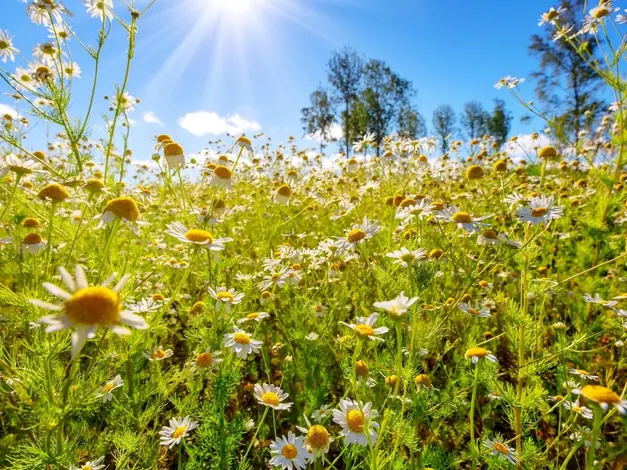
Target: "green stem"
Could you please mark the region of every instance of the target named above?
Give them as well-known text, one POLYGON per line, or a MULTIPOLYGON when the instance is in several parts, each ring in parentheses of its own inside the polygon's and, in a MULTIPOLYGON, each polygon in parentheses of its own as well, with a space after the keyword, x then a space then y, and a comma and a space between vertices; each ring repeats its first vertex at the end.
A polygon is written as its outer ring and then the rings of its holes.
POLYGON ((594 463, 596 455, 596 447, 602 423, 603 411, 601 407, 597 405, 593 405, 594 413, 594 418, 592 431, 592 435, 588 457, 586 466, 586 470, 592 470, 594 467, 594 463))
POLYGON ((482 360, 480 359, 477 363, 475 367, 475 371, 473 383, 471 402, 470 406, 469 415, 469 422, 470 440, 473 444, 475 439, 474 420, 474 414, 479 378, 479 374, 482 360))
POLYGON ((0 220, 2 220, 7 212, 13 200, 16 193, 19 182, 22 176, 22 174, 17 173, 16 178, 14 186, 8 201, 2 213, 2 215, 0 215, 0 220))
MULTIPOLYGON (((246 452, 242 458, 241 462, 243 462, 246 458, 250 451, 253 445, 261 427, 264 422, 268 412, 269 408, 269 407, 265 406, 264 412, 260 421, 257 425, 257 428, 252 438, 246 451, 246 452)), ((240 466, 241 468, 241 464, 240 462, 240 466)))

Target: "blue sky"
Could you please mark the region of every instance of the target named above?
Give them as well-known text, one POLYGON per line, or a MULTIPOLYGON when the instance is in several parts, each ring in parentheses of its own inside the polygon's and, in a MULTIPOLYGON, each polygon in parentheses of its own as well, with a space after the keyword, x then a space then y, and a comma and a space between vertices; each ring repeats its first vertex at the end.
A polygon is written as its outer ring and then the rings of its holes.
MULTIPOLYGON (((285 142, 289 134, 301 138, 300 109, 308 104, 309 93, 319 84, 326 82, 326 63, 333 52, 346 44, 365 57, 383 59, 400 75, 412 81, 418 91, 415 103, 430 127, 432 110, 441 104, 450 104, 458 112, 465 102, 474 98, 490 108, 495 97, 505 99, 514 116, 513 133, 531 133, 540 125, 520 125, 521 108, 506 91, 494 89, 493 84, 504 75, 527 77, 537 63, 528 53, 529 36, 538 31, 537 18, 553 4, 545 1, 527 0, 523 2, 408 0, 158 0, 147 15, 140 20, 136 58, 133 63, 128 91, 142 101, 132 116, 135 121, 131 135, 131 146, 140 160, 149 158, 152 135, 168 132, 189 151, 197 152, 219 136, 201 132, 218 131, 226 125, 236 128, 249 126, 253 134, 257 124, 276 143, 285 142), (163 124, 144 121, 145 113, 153 113, 163 124)), ((33 46, 47 40, 47 30, 31 23, 25 12, 26 5, 16 0, 2 0, 0 28, 9 30, 15 45, 28 57, 33 46)), ((126 50, 126 36, 119 24, 115 24, 103 54, 103 64, 97 96, 97 117, 108 108, 103 96, 114 92, 113 84, 122 82, 126 50)), ((74 58, 83 67, 83 78, 74 83, 75 100, 70 115, 83 116, 92 76, 92 61, 73 42, 74 58)), ((94 45, 99 21, 89 17, 79 0, 68 0, 64 3, 75 13, 68 21, 85 43, 94 45)), ((127 19, 128 14, 119 0, 114 0, 117 12, 127 19)), ((528 83, 523 87, 527 98, 532 98, 534 84, 528 83)), ((10 104, 10 100, 2 95, 0 103, 10 104)), ((316 145, 300 138, 302 145, 316 145)), ((17 63, 6 65, 11 72, 17 63)), ((92 135, 98 137, 98 125, 92 135)), ((137 2, 140 8, 147 0, 137 2)))

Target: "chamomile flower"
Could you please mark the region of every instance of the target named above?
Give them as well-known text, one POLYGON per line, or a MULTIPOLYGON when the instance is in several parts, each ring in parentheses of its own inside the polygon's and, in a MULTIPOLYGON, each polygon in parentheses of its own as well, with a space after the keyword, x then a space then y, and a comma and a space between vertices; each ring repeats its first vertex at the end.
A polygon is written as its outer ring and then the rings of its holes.
POLYGON ((265 312, 252 312, 245 317, 238 320, 237 321, 238 324, 255 321, 258 323, 260 323, 265 319, 270 317, 269 313, 265 312))
POLYGON ((276 410, 290 410, 292 403, 290 402, 283 402, 288 398, 288 394, 278 387, 271 384, 264 383, 263 385, 255 384, 254 389, 254 393, 257 400, 261 405, 267 406, 276 410))
POLYGON ((8 153, 0 162, 0 178, 6 176, 10 171, 21 176, 34 173, 32 172, 39 172, 40 163, 34 160, 22 160, 16 154, 8 153))
POLYGON ((232 190, 232 171, 227 167, 222 165, 218 165, 214 170, 210 182, 209 180, 209 185, 216 188, 221 189, 232 190))
POLYGON ((553 220, 558 219, 563 215, 563 208, 560 206, 555 206, 553 197, 540 196, 532 199, 529 203, 529 207, 522 207, 518 209, 517 216, 524 222, 531 223, 535 225, 541 224, 545 224, 553 220))
POLYGON ((116 218, 119 219, 128 226, 137 234, 138 232, 138 225, 143 224, 139 221, 140 213, 139 209, 133 198, 126 196, 124 197, 114 198, 108 202, 102 214, 99 218, 99 222, 96 228, 100 228, 104 225, 115 220, 116 218))
POLYGON ((270 460, 270 465, 279 466, 283 469, 291 470, 296 469, 298 470, 305 469, 312 456, 305 446, 305 437, 296 437, 292 431, 289 431, 287 437, 283 436, 278 438, 270 444, 270 449, 273 456, 270 460))
POLYGON ((101 456, 101 457, 93 461, 89 461, 84 464, 85 465, 79 466, 70 466, 70 470, 101 470, 105 468, 105 465, 101 463, 104 461, 104 456, 101 456))
POLYGON ((485 447, 491 450, 491 454, 494 456, 498 456, 501 460, 507 461, 511 464, 515 466, 518 461, 517 453, 506 444, 498 441, 489 439, 485 439, 484 444, 485 447))
POLYGON ((345 445, 356 443, 363 446, 372 445, 376 444, 377 434, 380 425, 374 421, 378 416, 378 412, 372 409, 372 403, 369 402, 364 405, 363 403, 349 399, 340 399, 339 408, 333 410, 333 421, 342 427, 341 434, 344 438, 345 445))
POLYGON ((174 222, 167 225, 167 229, 165 233, 174 237, 184 243, 189 243, 202 246, 212 251, 219 252, 225 249, 225 244, 234 240, 230 237, 216 238, 208 231, 201 229, 190 229, 178 222, 174 222))
POLYGON ((311 452, 313 459, 318 459, 316 458, 324 459, 324 456, 329 450, 330 445, 334 439, 330 435, 328 430, 323 426, 319 424, 311 425, 306 416, 304 416, 308 428, 297 426, 298 430, 305 434, 305 447, 311 452))
POLYGON ((575 375, 579 376, 581 378, 597 381, 599 379, 598 375, 595 375, 590 373, 585 370, 581 369, 576 369, 572 368, 574 369, 569 369, 569 373, 575 375))
POLYGON ((422 260, 427 257, 427 253, 424 249, 413 250, 409 250, 405 247, 401 247, 401 249, 386 254, 386 256, 395 260, 392 264, 397 264, 403 267, 408 267, 412 265, 416 262, 422 260))
POLYGON ((315 421, 319 423, 323 421, 329 414, 330 406, 325 404, 320 407, 313 412, 312 413, 311 418, 315 420, 315 421))
POLYGON ((593 298, 590 294, 586 293, 583 298, 585 302, 601 305, 605 307, 611 308, 615 307, 618 303, 618 301, 616 300, 606 300, 602 299, 600 295, 597 293, 593 298))
POLYGON ((538 26, 542 26, 550 23, 556 25, 559 20, 559 15, 564 13, 566 11, 566 7, 561 6, 556 9, 552 7, 549 10, 549 11, 542 14, 538 23, 538 26))
POLYGON ((240 303, 244 297, 244 293, 239 293, 233 288, 227 290, 223 285, 215 290, 209 286, 208 290, 210 295, 215 301, 215 311, 219 311, 223 306, 226 313, 229 313, 232 305, 236 305, 240 303))
POLYGON ((587 419, 593 419, 593 414, 592 410, 580 404, 579 400, 572 402, 566 400, 562 403, 565 408, 573 412, 578 414, 587 419))
POLYGON ((161 361, 167 359, 173 355, 173 349, 165 349, 160 344, 159 346, 150 351, 146 351, 143 355, 150 361, 161 361))
POLYGON ((467 212, 461 211, 455 206, 444 209, 437 217, 444 221, 456 223, 458 227, 470 232, 478 232, 482 230, 482 228, 487 227, 487 224, 480 222, 493 216, 492 215, 477 217, 473 216, 467 212))
POLYGON ((231 351, 236 354, 240 358, 245 359, 250 354, 255 354, 259 352, 262 344, 262 342, 258 340, 252 339, 250 334, 241 329, 234 325, 233 329, 233 333, 224 334, 224 347, 231 348, 231 351))
POLYGON ((364 216, 362 223, 353 226, 352 229, 348 230, 345 237, 344 242, 347 246, 352 247, 365 241, 371 238, 379 232, 380 228, 377 224, 370 222, 366 216, 364 216))
POLYGON ((484 306, 478 306, 473 307, 470 303, 460 303, 458 306, 459 309, 470 315, 474 317, 488 318, 492 316, 490 312, 490 309, 484 306))
POLYGON ((475 364, 481 359, 485 358, 491 361, 496 363, 498 361, 496 357, 489 351, 483 348, 479 347, 474 347, 468 349, 465 353, 465 357, 472 360, 472 363, 475 364))
POLYGON ((250 139, 243 133, 236 141, 233 146, 232 150, 241 152, 245 150, 252 156, 254 152, 250 139))
POLYGON ((160 445, 169 447, 170 449, 176 445, 179 445, 183 439, 189 436, 190 431, 198 427, 198 423, 191 420, 189 416, 183 418, 179 417, 169 419, 169 426, 164 426, 160 432, 159 430, 160 440, 160 445))
POLYGON ((15 54, 19 53, 18 49, 13 46, 12 39, 10 35, 9 37, 8 31, 4 31, 0 29, 0 57, 5 64, 8 58, 12 63, 15 59, 15 54))
POLYGON ((131 333, 129 329, 121 325, 126 325, 136 329, 147 329, 148 325, 143 318, 123 309, 119 294, 130 279, 130 275, 124 275, 112 290, 109 286, 115 278, 115 273, 99 286, 89 286, 83 269, 77 264, 74 279, 64 268, 60 267, 59 271, 63 281, 70 293, 50 283, 43 283, 43 287, 51 294, 62 300, 61 304, 57 305, 34 299, 30 302, 41 308, 63 313, 59 315, 52 315, 41 318, 38 322, 48 324, 45 332, 52 332, 70 328, 74 329, 72 336, 72 357, 76 357, 88 339, 93 338, 98 327, 107 328, 119 335, 127 335, 131 333))
POLYGON ((31 254, 36 255, 42 252, 45 248, 47 244, 47 241, 43 239, 41 235, 37 232, 33 232, 28 234, 23 238, 21 246, 23 252, 27 252, 31 254))
POLYGON ((179 144, 171 141, 163 143, 163 151, 164 159, 168 167, 168 168, 176 170, 183 168, 185 165, 185 155, 183 147, 179 144))
POLYGON ((584 397, 588 400, 598 404, 606 411, 607 411, 610 406, 613 406, 623 415, 627 413, 627 400, 622 400, 619 395, 608 388, 596 385, 586 385, 579 389, 573 389, 572 393, 580 395, 584 397))
POLYGON ((519 249, 522 245, 521 243, 510 239, 504 234, 498 234, 494 229, 488 228, 481 232, 481 233, 477 238, 477 245, 498 245, 503 244, 511 246, 519 249))
POLYGON ((417 297, 408 298, 402 291, 397 297, 389 301, 375 302, 374 307, 382 309, 388 312, 389 316, 393 318, 393 319, 397 319, 405 317, 408 311, 409 307, 415 303, 419 298, 417 297))
POLYGON ((105 403, 112 400, 113 394, 112 396, 112 391, 122 386, 123 385, 123 381, 119 373, 114 379, 106 383, 100 390, 97 396, 98 398, 102 398, 103 403, 105 403))
POLYGON ((339 323, 354 330, 358 337, 363 340, 369 339, 372 340, 384 341, 384 339, 378 336, 386 333, 390 330, 386 327, 373 328, 378 318, 378 313, 374 313, 367 317, 356 317, 356 324, 348 324, 344 322, 339 323))
POLYGON ((194 366, 199 369, 210 369, 224 360, 217 356, 221 356, 221 351, 212 351, 209 347, 206 350, 196 355, 194 362, 194 366))

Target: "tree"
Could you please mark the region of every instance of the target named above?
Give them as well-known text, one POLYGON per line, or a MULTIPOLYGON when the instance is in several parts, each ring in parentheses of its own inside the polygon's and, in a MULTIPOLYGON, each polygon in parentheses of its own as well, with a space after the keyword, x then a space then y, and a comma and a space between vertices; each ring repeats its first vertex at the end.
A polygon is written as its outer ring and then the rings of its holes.
MULTIPOLYGON (((544 105, 544 111, 553 121, 556 136, 564 141, 569 140, 579 146, 581 136, 580 131, 592 123, 605 106, 598 96, 602 79, 586 62, 574 47, 570 45, 565 37, 554 41, 552 35, 554 28, 546 28, 545 35, 532 35, 529 50, 532 55, 539 58, 539 70, 531 74, 536 80, 536 93, 539 99, 544 105)), ((573 31, 578 31, 582 25, 585 0, 568 0, 562 3, 566 10, 560 14, 559 25, 574 25, 573 31)), ((581 53, 592 61, 596 60, 597 45, 593 40, 580 45, 581 53)))
POLYGON ((395 127, 400 128, 399 117, 402 110, 410 111, 410 100, 416 94, 411 83, 395 74, 382 60, 370 59, 363 68, 363 79, 364 87, 359 96, 365 112, 367 132, 374 132, 377 152, 379 156, 383 139, 395 127))
POLYGON ((437 136, 439 138, 441 151, 445 154, 448 150, 448 138, 456 131, 456 116, 454 111, 450 105, 441 105, 434 110, 432 120, 433 131, 437 136))
POLYGON ((320 144, 320 153, 322 153, 326 143, 335 141, 331 133, 332 127, 335 122, 335 118, 331 101, 326 90, 320 87, 310 94, 310 98, 311 106, 307 107, 301 109, 301 120, 305 134, 312 136, 318 139, 320 144))
POLYGON ((464 109, 460 119, 460 123, 465 133, 469 139, 474 140, 488 133, 488 122, 490 119, 490 114, 484 110, 482 104, 476 101, 471 101, 464 104, 464 109))
POLYGON ((491 116, 489 116, 488 126, 488 130, 491 136, 495 139, 499 146, 499 148, 504 144, 508 137, 511 127, 512 116, 505 108, 505 104, 503 100, 495 99, 495 105, 491 116))
POLYGON ((351 120, 351 106, 358 94, 360 87, 362 76, 362 61, 356 52, 349 48, 345 48, 340 51, 333 54, 327 65, 329 82, 333 88, 335 100, 343 104, 344 108, 341 118, 344 128, 344 136, 346 155, 349 156, 350 146, 350 131, 349 127, 351 120))
POLYGON ((401 137, 412 139, 423 136, 427 134, 426 122, 423 116, 411 106, 401 108, 397 119, 398 123, 398 130, 401 137))

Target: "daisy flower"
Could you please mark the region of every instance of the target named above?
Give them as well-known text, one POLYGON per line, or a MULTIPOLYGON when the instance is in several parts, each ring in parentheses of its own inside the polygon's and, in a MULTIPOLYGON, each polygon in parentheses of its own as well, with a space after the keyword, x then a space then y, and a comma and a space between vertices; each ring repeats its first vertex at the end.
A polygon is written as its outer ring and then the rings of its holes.
POLYGON ((296 437, 292 431, 289 431, 287 437, 283 436, 278 438, 270 444, 270 449, 273 456, 270 460, 270 465, 279 466, 283 469, 291 470, 296 469, 305 469, 312 456, 305 446, 305 437, 296 437))
POLYGON ((245 359, 248 354, 255 353, 255 354, 259 352, 262 344, 262 341, 252 339, 250 334, 242 330, 235 325, 233 328, 233 333, 225 334, 224 337, 224 346, 231 349, 232 352, 237 354, 238 357, 245 359))
POLYGON ((231 307, 232 305, 236 305, 240 303, 244 297, 244 293, 239 293, 233 288, 227 290, 223 285, 215 290, 210 287, 208 289, 209 293, 212 298, 216 300, 215 305, 215 310, 218 311, 223 305, 226 313, 230 313, 231 307))
POLYGON ((593 298, 590 294, 586 293, 583 298, 585 302, 597 304, 610 308, 612 308, 618 304, 617 300, 603 300, 597 292, 593 298))
POLYGON ((472 316, 476 317, 487 318, 491 317, 490 309, 484 306, 478 306, 474 307, 469 303, 460 303, 458 306, 459 309, 472 316))
POLYGON ((188 436, 190 431, 198 427, 198 423, 191 420, 189 416, 184 417, 186 418, 171 418, 169 421, 169 426, 164 426, 160 432, 159 430, 160 440, 160 445, 167 446, 171 449, 172 447, 181 443, 182 439, 188 436))
POLYGON ((375 302, 373 306, 387 311, 392 318, 397 319, 404 317, 407 313, 409 308, 418 300, 418 297, 409 298, 405 296, 403 290, 397 297, 389 301, 375 302))
POLYGON ((27 14, 33 23, 51 27, 51 16, 55 23, 63 23, 62 14, 69 14, 69 12, 64 5, 59 2, 52 2, 45 0, 33 0, 33 2, 28 5, 27 14))
POLYGON ((478 359, 486 358, 495 363, 499 360, 489 351, 483 348, 479 347, 474 347, 469 349, 465 353, 465 357, 472 360, 472 363, 475 364, 480 360, 478 359))
POLYGON ((15 54, 19 53, 19 50, 13 46, 12 39, 9 35, 8 31, 4 31, 0 29, 0 57, 5 64, 8 58, 12 63, 15 59, 15 54))
POLYGON ((311 418, 315 420, 317 422, 321 422, 328 416, 328 412, 331 406, 327 405, 322 405, 321 407, 317 409, 312 413, 311 418))
POLYGON ((198 354, 195 359, 194 362, 195 367, 199 369, 209 369, 223 361, 224 359, 217 357, 221 355, 221 351, 213 351, 209 348, 204 351, 198 354))
POLYGON ((282 389, 271 384, 264 383, 263 385, 255 384, 254 389, 254 393, 257 400, 260 404, 271 407, 275 410, 290 410, 292 403, 290 402, 284 403, 283 401, 288 398, 288 394, 283 391, 282 389))
POLYGON ((245 317, 238 320, 237 323, 240 324, 247 322, 250 322, 255 321, 259 323, 264 319, 270 317, 269 313, 265 312, 252 312, 245 317))
POLYGON ((553 196, 547 198, 546 196, 540 196, 532 199, 529 203, 529 207, 522 207, 518 209, 517 215, 523 222, 527 222, 536 225, 549 222, 559 218, 563 215, 563 208, 560 206, 554 206, 554 200, 553 196))
POLYGON ((561 6, 556 10, 555 8, 551 7, 548 12, 542 14, 538 23, 538 26, 542 26, 549 23, 556 24, 559 19, 559 15, 565 12, 567 8, 561 6))
POLYGON ((0 162, 0 178, 6 176, 11 171, 18 175, 23 175, 30 174, 36 171, 40 171, 40 163, 34 160, 27 160, 23 161, 14 154, 10 153, 5 156, 0 162))
POLYGON ((576 369, 572 368, 574 369, 569 369, 569 373, 580 377, 585 379, 597 381, 599 379, 598 375, 595 375, 590 373, 585 370, 581 369, 576 369))
POLYGON ((493 245, 504 244, 509 245, 516 248, 520 248, 522 245, 521 243, 508 239, 505 234, 498 234, 494 229, 488 228, 481 232, 481 233, 477 238, 477 245, 493 245))
POLYGON ((244 134, 242 134, 236 141, 232 147, 232 151, 238 148, 240 152, 241 152, 245 150, 252 156, 254 155, 254 151, 250 139, 244 134))
POLYGON ((580 406, 579 399, 575 402, 565 401, 562 403, 565 408, 578 414, 582 416, 587 419, 593 419, 593 413, 591 409, 581 405, 580 406))
POLYGON ((101 457, 93 461, 89 461, 84 464, 85 465, 79 466, 70 466, 70 470, 101 470, 105 468, 105 465, 101 463, 104 461, 104 456, 101 457))
POLYGON ((311 425, 305 415, 305 420, 308 427, 307 428, 296 426, 298 430, 305 434, 305 447, 311 452, 313 459, 319 458, 324 459, 324 455, 329 451, 330 444, 333 442, 333 438, 329 434, 328 430, 324 426, 317 424, 311 425))
POLYGON ((63 281, 70 293, 50 283, 43 283, 43 287, 51 294, 61 299, 62 303, 57 305, 32 298, 31 303, 41 308, 63 313, 59 315, 52 315, 41 318, 38 322, 48 324, 45 332, 52 332, 70 328, 74 329, 72 336, 72 358, 76 357, 88 339, 93 338, 98 327, 107 328, 119 335, 127 335, 132 332, 122 324, 138 329, 147 329, 148 325, 143 318, 123 309, 119 293, 129 281, 130 275, 123 276, 113 289, 109 288, 116 276, 115 272, 99 286, 89 286, 83 269, 77 264, 74 280, 65 268, 60 267, 59 271, 63 281))
POLYGON ((179 222, 174 222, 167 225, 167 230, 164 232, 174 237, 184 243, 189 243, 204 246, 212 251, 223 251, 225 248, 224 244, 233 241, 233 239, 229 237, 219 238, 214 238, 210 232, 200 229, 189 229, 179 222))
POLYGON ((113 394, 112 396, 112 391, 122 386, 124 382, 119 374, 117 374, 114 379, 106 383, 101 389, 97 396, 98 398, 102 398, 103 403, 105 403, 112 400, 113 394))
POLYGON ((168 167, 172 169, 177 170, 185 166, 185 155, 183 147, 180 144, 170 141, 163 144, 163 151, 164 159, 168 167))
POLYGON ((489 449, 491 449, 491 454, 494 456, 499 456, 500 459, 508 461, 510 464, 514 465, 518 462, 518 458, 517 453, 506 444, 494 440, 486 439, 484 442, 484 446, 489 449))
POLYGON ((392 264, 398 264, 404 267, 408 267, 417 261, 424 259, 427 255, 426 251, 421 249, 415 250, 409 250, 405 247, 401 247, 401 249, 390 253, 387 253, 386 256, 395 260, 392 264))
POLYGON ((150 361, 161 361, 172 356, 174 351, 171 349, 164 350, 161 345, 151 351, 146 351, 143 355, 150 361))
POLYGON ((458 227, 470 232, 479 232, 484 227, 488 225, 480 222, 493 216, 489 215, 480 217, 475 217, 468 213, 469 212, 460 211, 458 207, 453 206, 445 209, 442 213, 438 215, 438 218, 448 222, 452 222, 456 223, 458 227))
POLYGON ((374 313, 367 317, 356 317, 356 324, 348 324, 344 322, 339 323, 352 329, 353 329, 359 338, 364 340, 366 339, 384 341, 384 339, 377 336, 386 333, 390 330, 386 327, 373 328, 378 318, 378 313, 374 313))
POLYGON ((29 253, 36 255, 43 251, 47 245, 47 241, 43 239, 39 233, 34 232, 26 235, 22 242, 22 250, 29 253))
POLYGON ((613 406, 623 415, 627 413, 627 400, 622 400, 619 395, 608 388, 596 385, 586 385, 579 389, 573 389, 572 393, 580 395, 593 402, 599 404, 606 412, 610 406, 613 406))
POLYGON ((346 232, 346 236, 343 242, 348 246, 353 247, 358 244, 363 242, 373 237, 380 229, 379 225, 370 222, 366 216, 364 216, 362 223, 353 226, 352 229, 346 232))
POLYGON ((284 184, 279 187, 276 192, 274 197, 275 201, 281 204, 285 205, 289 204, 290 199, 293 194, 292 190, 289 185, 284 184))
POLYGON ((378 415, 377 411, 372 410, 372 403, 368 402, 367 404, 349 399, 340 399, 339 408, 333 410, 333 421, 342 427, 341 433, 344 438, 345 445, 356 443, 363 446, 374 445, 377 438, 376 430, 380 427, 374 420, 378 415))
POLYGON ((138 234, 138 225, 142 224, 139 220, 140 212, 136 202, 130 197, 126 196, 124 197, 114 198, 108 202, 102 214, 99 218, 99 222, 96 228, 100 228, 104 225, 118 218, 122 220, 122 222, 129 226, 134 233, 138 234))
POLYGON ((221 189, 232 190, 232 171, 227 167, 222 165, 218 165, 214 170, 210 182, 209 180, 209 185, 216 188, 221 189))

